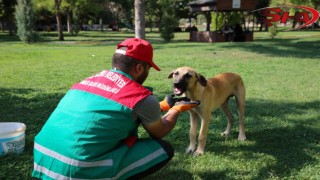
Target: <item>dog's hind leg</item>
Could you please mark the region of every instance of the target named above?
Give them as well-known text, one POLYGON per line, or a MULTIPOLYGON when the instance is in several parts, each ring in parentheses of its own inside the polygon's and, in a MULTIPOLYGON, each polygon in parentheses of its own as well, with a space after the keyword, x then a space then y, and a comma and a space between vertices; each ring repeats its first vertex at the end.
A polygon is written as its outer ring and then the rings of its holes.
POLYGON ((220 134, 223 136, 229 136, 231 132, 231 130, 233 126, 234 118, 228 106, 228 104, 230 97, 228 97, 224 103, 220 106, 220 108, 224 115, 227 117, 228 121, 227 127, 225 131, 222 133, 220 134))
POLYGON ((196 112, 192 111, 188 111, 190 116, 190 130, 189 134, 190 142, 189 146, 186 151, 186 153, 190 153, 189 154, 193 153, 196 149, 196 142, 197 130, 199 118, 199 116, 196 112))
POLYGON ((245 90, 243 89, 244 90, 240 92, 243 94, 239 95, 236 95, 236 101, 239 117, 239 131, 238 140, 242 141, 246 140, 245 129, 244 121, 245 105, 245 90))

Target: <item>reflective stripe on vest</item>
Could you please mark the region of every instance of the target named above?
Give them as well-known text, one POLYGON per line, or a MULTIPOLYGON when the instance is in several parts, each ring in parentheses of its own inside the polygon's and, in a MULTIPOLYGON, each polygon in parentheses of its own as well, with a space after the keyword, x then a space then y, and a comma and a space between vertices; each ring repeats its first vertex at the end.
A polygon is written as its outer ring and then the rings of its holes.
POLYGON ((73 166, 82 167, 89 167, 106 166, 111 166, 113 165, 113 161, 112 159, 108 160, 95 161, 91 162, 79 161, 65 156, 42 146, 36 143, 34 145, 34 149, 35 149, 44 154, 50 157, 58 160, 62 162, 73 166))

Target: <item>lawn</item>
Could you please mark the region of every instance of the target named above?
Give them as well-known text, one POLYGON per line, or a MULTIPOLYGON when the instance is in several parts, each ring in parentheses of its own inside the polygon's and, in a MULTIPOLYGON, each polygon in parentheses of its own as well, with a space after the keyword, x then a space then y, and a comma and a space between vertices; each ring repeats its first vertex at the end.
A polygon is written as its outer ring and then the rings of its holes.
MULTIPOLYGON (((165 139, 171 142, 176 151, 173 159, 164 169, 145 179, 155 180, 160 179, 273 179, 320 179, 320 66, 320 31, 307 32, 302 30, 297 32, 282 32, 273 40, 264 32, 255 33, 254 41, 242 43, 192 43, 187 41, 188 33, 177 33, 172 43, 164 43, 158 33, 147 33, 147 38, 154 46, 154 61, 162 68, 160 72, 152 70, 145 84, 154 88, 154 95, 160 100, 167 94, 172 93, 171 79, 167 79, 168 74, 174 69, 181 66, 191 66, 204 76, 209 77, 222 72, 235 72, 241 75, 244 81, 247 92, 245 121, 246 127, 247 141, 241 142, 237 141, 238 126, 236 121, 231 137, 226 138, 219 136, 226 126, 226 119, 219 110, 213 113, 208 135, 205 155, 198 157, 194 157, 184 153, 188 145, 189 119, 187 112, 180 116, 176 127, 165 139)), ((1 31, 0 36, 0 122, 12 121, 25 123, 27 127, 26 136, 26 148, 23 154, 0 157, 0 179, 31 179, 31 173, 33 165, 33 139, 63 96, 73 84, 104 69, 110 68, 112 55, 115 49, 115 45, 127 37, 133 37, 134 33, 126 32, 82 32, 76 37, 66 35, 64 42, 56 41, 57 37, 55 33, 40 33, 42 40, 38 43, 30 45, 19 42, 17 37, 9 37, 1 31)), ((138 129, 141 137, 147 136, 143 129, 138 129)), ((236 112, 232 101, 231 106, 234 113, 236 112)))

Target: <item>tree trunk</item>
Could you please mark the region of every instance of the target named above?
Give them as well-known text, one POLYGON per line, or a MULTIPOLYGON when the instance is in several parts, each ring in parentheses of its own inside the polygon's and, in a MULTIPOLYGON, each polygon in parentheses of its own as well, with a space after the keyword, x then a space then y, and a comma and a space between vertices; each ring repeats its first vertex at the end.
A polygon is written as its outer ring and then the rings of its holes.
POLYGON ((149 24, 150 32, 152 32, 152 27, 153 23, 152 20, 152 16, 150 15, 148 16, 149 20, 149 24))
POLYGON ((206 16, 207 23, 206 27, 206 31, 210 31, 210 25, 212 20, 211 13, 210 12, 206 12, 205 16, 206 16))
POLYGON ((74 30, 73 32, 72 21, 72 16, 70 11, 68 11, 67 14, 67 25, 68 31, 72 36, 73 34, 74 30))
POLYGON ((57 23, 58 35, 60 41, 64 41, 63 30, 62 24, 61 21, 61 17, 60 8, 61 0, 55 0, 55 4, 56 16, 57 23))
MULTIPOLYGON (((241 19, 242 23, 244 26, 244 30, 247 30, 246 24, 246 20, 245 15, 243 11, 241 11, 241 19)), ((249 28, 248 27, 248 29, 249 29, 249 28)))
POLYGON ((15 35, 16 29, 15 30, 15 25, 13 21, 9 21, 8 20, 7 25, 9 31, 9 35, 15 35))
POLYGON ((63 29, 61 21, 61 15, 58 11, 56 14, 57 26, 58 33, 59 41, 64 41, 63 29))
POLYGON ((103 18, 101 16, 99 19, 100 31, 103 32, 104 31, 103 28, 103 18))
POLYGON ((134 4, 135 12, 135 37, 138 38, 145 39, 145 0, 135 0, 134 4))

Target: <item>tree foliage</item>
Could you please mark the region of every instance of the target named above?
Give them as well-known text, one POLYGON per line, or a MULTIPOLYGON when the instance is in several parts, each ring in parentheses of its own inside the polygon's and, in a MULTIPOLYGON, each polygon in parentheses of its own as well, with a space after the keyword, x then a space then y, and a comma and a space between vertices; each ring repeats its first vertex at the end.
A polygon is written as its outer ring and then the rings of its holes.
POLYGON ((9 34, 12 35, 14 34, 15 25, 14 24, 14 15, 16 0, 0 0, 0 23, 4 24, 5 23, 9 31, 9 34))
POLYGON ((159 0, 147 0, 146 3, 146 23, 149 27, 151 32, 154 26, 158 26, 160 23, 162 15, 161 4, 159 0))

